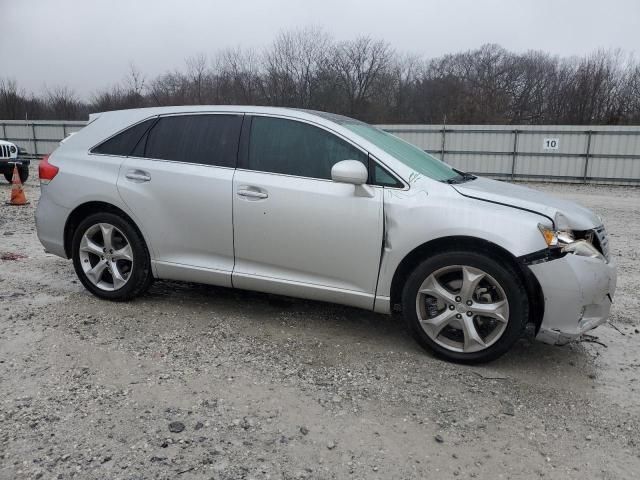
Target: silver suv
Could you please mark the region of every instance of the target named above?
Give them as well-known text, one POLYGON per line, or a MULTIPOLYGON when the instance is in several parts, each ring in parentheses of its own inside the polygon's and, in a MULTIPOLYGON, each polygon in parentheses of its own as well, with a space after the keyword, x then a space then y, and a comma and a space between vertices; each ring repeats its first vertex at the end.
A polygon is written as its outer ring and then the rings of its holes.
POLYGON ((47 251, 72 260, 81 283, 98 298, 125 301, 143 293, 155 278, 191 281, 339 303, 383 313, 401 312, 418 343, 449 359, 464 362, 490 361, 507 351, 530 323, 541 341, 562 345, 607 320, 616 284, 616 269, 609 256, 608 240, 601 220, 586 208, 522 187, 459 172, 419 149, 383 131, 353 119, 320 112, 265 107, 197 106, 129 110, 91 115, 90 123, 39 164, 42 192, 36 215, 38 235, 47 251))

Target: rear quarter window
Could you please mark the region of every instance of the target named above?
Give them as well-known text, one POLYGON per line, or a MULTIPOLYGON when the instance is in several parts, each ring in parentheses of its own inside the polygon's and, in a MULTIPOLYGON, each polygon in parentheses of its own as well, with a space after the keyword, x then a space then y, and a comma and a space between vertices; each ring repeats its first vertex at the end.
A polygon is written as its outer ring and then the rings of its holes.
POLYGON ((92 149, 91 153, 121 156, 127 156, 131 154, 139 141, 156 121, 155 117, 132 126, 105 141, 92 149))

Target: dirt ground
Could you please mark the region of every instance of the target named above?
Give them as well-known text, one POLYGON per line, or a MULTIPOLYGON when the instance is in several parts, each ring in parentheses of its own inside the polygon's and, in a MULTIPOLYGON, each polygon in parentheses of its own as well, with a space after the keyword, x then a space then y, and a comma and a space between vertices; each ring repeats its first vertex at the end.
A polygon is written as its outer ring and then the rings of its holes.
MULTIPOLYGON (((611 236, 612 252, 619 265, 619 284, 610 323, 592 332, 596 338, 559 348, 523 340, 500 361, 472 368, 440 361, 418 347, 395 318, 340 306, 199 285, 157 282, 146 296, 129 303, 109 303, 90 296, 77 281, 70 262, 44 253, 35 233, 34 210, 40 193, 34 170, 25 190, 32 204, 23 208, 0 205, 0 262, 0 478, 218 479, 365 478, 484 478, 619 479, 640 477, 640 315, 640 188, 546 185, 534 187, 583 203, 602 216, 611 236)), ((10 186, 2 182, 0 199, 8 198, 10 186)))

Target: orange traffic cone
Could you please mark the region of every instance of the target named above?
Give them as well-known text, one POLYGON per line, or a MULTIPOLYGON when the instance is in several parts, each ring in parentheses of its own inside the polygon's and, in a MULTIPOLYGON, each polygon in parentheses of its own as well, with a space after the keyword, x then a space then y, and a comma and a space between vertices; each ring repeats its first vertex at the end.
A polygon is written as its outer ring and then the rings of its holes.
POLYGON ((24 193, 22 184, 18 170, 17 165, 14 165, 13 173, 12 178, 12 187, 10 200, 6 203, 10 205, 25 205, 29 203, 26 198, 24 193))

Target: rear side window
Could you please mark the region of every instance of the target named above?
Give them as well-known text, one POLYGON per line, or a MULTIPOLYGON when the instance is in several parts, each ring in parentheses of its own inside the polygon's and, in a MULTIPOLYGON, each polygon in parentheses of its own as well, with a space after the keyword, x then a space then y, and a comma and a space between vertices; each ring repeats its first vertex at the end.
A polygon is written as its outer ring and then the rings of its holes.
POLYGON ((147 136, 138 146, 134 155, 149 158, 228 167, 235 167, 240 133, 242 122, 242 115, 187 115, 160 118, 158 122, 149 132, 147 136))
POLYGON ((304 123, 286 119, 255 116, 252 121, 249 145, 248 168, 252 170, 323 179, 331 179, 331 169, 336 162, 349 159, 361 161, 366 167, 368 163, 367 155, 333 134, 317 127, 304 123))
POLYGON ((156 117, 137 124, 127 129, 102 143, 93 149, 92 153, 106 154, 110 155, 125 156, 129 156, 141 138, 153 124, 156 120, 156 117))

